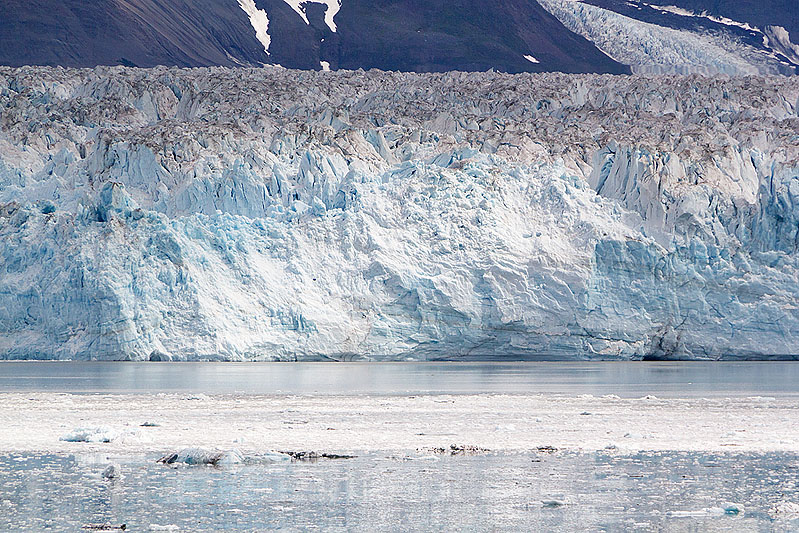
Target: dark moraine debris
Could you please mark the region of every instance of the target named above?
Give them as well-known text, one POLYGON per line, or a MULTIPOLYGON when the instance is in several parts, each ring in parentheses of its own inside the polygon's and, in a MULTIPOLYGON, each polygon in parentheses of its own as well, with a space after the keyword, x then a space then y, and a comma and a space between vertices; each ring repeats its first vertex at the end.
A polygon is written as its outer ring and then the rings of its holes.
POLYGON ((428 452, 439 455, 463 456, 466 455, 479 455, 489 453, 490 449, 481 448, 476 446, 451 444, 449 447, 424 448, 417 450, 419 451, 428 452))
POLYGON ((548 446, 540 446, 536 448, 537 451, 541 453, 554 453, 558 451, 559 450, 555 447, 547 445, 548 446))
POLYGON ((292 461, 307 462, 316 462, 321 459, 326 460, 330 460, 351 459, 358 456, 351 455, 324 453, 320 454, 313 451, 279 451, 279 453, 290 456, 292 461))

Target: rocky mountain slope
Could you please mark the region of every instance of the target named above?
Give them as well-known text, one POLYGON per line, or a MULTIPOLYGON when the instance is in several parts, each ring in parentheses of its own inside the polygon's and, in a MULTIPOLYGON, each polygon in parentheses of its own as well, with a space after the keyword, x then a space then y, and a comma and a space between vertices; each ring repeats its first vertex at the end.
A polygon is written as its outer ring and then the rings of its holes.
POLYGON ((475 0, 456 2, 448 0, 391 0, 379 2, 356 0, 332 0, 301 2, 297 0, 100 0, 96 1, 6 0, 0 7, 0 64, 15 66, 30 64, 88 68, 99 65, 156 66, 255 66, 273 64, 302 69, 371 69, 414 71, 477 71, 493 69, 509 72, 545 71, 626 73, 630 69, 612 60, 584 38, 572 32, 535 1, 511 0, 475 0))
POLYGON ((71 67, 93 67, 98 65, 155 66, 254 66, 273 64, 302 69, 377 69, 421 72, 458 70, 469 71, 603 73, 687 73, 747 75, 795 74, 799 65, 799 3, 787 0, 745 1, 678 0, 656 3, 622 0, 384 0, 379 2, 362 0, 102 0, 94 1, 6 0, 0 6, 0 64, 14 66, 35 64, 71 67))
POLYGON ((614 77, 589 75, 421 74, 291 71, 283 69, 116 69, 0 68, 0 358, 147 359, 290 359, 516 357, 634 358, 647 357, 730 358, 799 355, 799 78, 614 77))

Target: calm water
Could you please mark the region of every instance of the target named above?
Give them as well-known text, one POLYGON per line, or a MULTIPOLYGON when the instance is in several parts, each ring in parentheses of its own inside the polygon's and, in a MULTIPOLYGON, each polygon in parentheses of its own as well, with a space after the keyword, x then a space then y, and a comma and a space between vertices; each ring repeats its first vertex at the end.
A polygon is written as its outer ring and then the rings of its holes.
POLYGON ((122 463, 123 479, 110 481, 99 476, 104 464, 89 457, 0 455, 0 531, 80 531, 80 527, 95 524, 126 524, 128 531, 168 530, 156 526, 171 526, 174 531, 535 531, 798 531, 797 516, 769 513, 776 504, 795 498, 799 487, 799 464, 795 455, 702 455, 687 453, 645 453, 633 455, 555 453, 512 456, 426 457, 391 458, 378 456, 304 463, 257 464, 231 467, 188 466, 172 468, 155 463, 155 457, 132 458, 122 463))
MULTIPOLYGON (((799 456, 794 453, 744 454, 680 453, 539 453, 507 455, 385 457, 377 455, 312 463, 252 461, 247 464, 223 467, 185 466, 177 468, 156 464, 157 457, 137 456, 4 454, 0 449, 0 531, 78 531, 91 524, 126 524, 128 531, 614 531, 799 531, 799 514, 773 513, 774 506, 786 502, 799 503, 799 456), (122 464, 123 479, 108 481, 99 475, 110 461, 122 464)), ((204 392, 209 393, 402 395, 407 394, 528 393, 679 397, 766 396, 799 397, 799 363, 681 363, 357 363, 47 363, 0 362, 0 391, 40 391, 78 393, 204 392)))
POLYGON ((188 363, 4 362, 0 365, 0 392, 17 391, 38 391, 79 393, 178 392, 285 394, 352 394, 497 393, 616 394, 623 397, 638 397, 649 394, 665 397, 705 397, 762 395, 779 396, 799 395, 799 362, 573 362, 477 363, 188 363))

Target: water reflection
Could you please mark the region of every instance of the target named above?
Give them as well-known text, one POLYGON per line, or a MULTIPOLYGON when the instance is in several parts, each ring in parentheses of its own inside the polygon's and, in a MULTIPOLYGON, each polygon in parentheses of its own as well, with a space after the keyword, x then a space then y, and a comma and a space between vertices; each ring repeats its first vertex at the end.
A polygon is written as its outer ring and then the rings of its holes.
POLYGON ((330 531, 358 530, 563 531, 583 530, 598 531, 766 531, 799 529, 797 517, 768 514, 775 504, 797 496, 799 465, 794 454, 741 455, 737 454, 652 453, 621 457, 612 453, 585 454, 557 453, 504 456, 386 458, 379 456, 313 463, 257 464, 224 468, 202 467, 168 468, 149 457, 113 458, 122 462, 123 479, 115 481, 101 479, 105 458, 0 455, 0 531, 78 531, 82 525, 99 523, 126 524, 130 531, 148 531, 153 524, 177 526, 181 531, 263 530, 330 531))
POLYGON ((599 362, 448 363, 196 363, 0 362, 0 391, 117 392, 179 392, 289 394, 543 393, 566 394, 616 394, 620 396, 635 397, 651 394, 667 397, 695 397, 769 395, 799 395, 799 362, 599 362))

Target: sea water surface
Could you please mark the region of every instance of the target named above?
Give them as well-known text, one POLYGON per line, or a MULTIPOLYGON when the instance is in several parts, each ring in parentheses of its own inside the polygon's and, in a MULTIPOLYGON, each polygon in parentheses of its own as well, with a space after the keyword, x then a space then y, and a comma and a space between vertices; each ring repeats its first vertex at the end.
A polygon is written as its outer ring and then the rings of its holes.
POLYGON ((0 455, 0 531, 77 531, 94 526, 126 526, 126 531, 369 531, 392 532, 417 531, 560 531, 571 532, 674 531, 697 532, 720 531, 798 531, 799 516, 781 513, 778 502, 795 495, 799 481, 799 462, 794 454, 760 454, 639 453, 629 456, 609 452, 429 458, 369 456, 343 460, 265 463, 225 467, 191 466, 172 468, 157 463, 153 457, 120 458, 124 478, 109 481, 99 476, 106 458, 51 456, 0 455))
MULTIPOLYGON (((244 464, 221 466, 169 466, 157 463, 158 456, 140 455, 0 453, 0 531, 91 531, 83 528, 125 526, 126 531, 548 531, 799 531, 799 450, 774 453, 645 452, 623 454, 611 449, 599 452, 532 450, 528 453, 459 455, 420 453, 393 457, 375 453, 346 459, 299 461, 286 457, 249 458, 244 464), (109 480, 100 475, 110 461, 121 465, 122 478, 109 480)), ((624 397, 713 397, 768 396, 799 399, 799 362, 681 362, 387 363, 136 363, 0 362, 0 393, 45 391, 77 394, 182 392, 307 395, 530 394, 577 395, 615 394, 624 397)))
POLYGON ((492 393, 515 394, 614 394, 624 397, 639 397, 648 393, 664 397, 727 397, 761 395, 799 396, 799 362, 692 362, 499 362, 305 363, 211 363, 97 362, 0 362, 0 392, 27 391, 80 393, 137 393, 182 392, 266 394, 382 395, 422 394, 471 394, 492 393))

